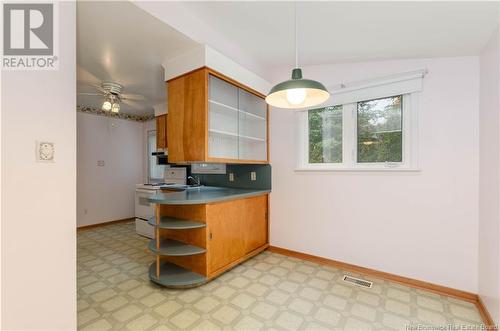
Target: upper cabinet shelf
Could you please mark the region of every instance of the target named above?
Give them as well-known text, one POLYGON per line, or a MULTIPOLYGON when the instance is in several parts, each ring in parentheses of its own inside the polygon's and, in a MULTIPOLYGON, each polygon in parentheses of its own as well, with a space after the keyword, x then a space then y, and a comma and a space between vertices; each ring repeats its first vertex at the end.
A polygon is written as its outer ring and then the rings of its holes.
POLYGON ((202 68, 171 80, 167 81, 168 105, 168 112, 167 133, 169 145, 169 161, 174 163, 191 162, 250 163, 268 163, 268 108, 263 95, 219 73, 208 68, 202 68))
POLYGON ((266 121, 266 118, 261 116, 256 115, 233 107, 229 106, 213 100, 209 100, 209 106, 213 112, 217 107, 217 106, 221 107, 237 112, 255 119, 266 121))

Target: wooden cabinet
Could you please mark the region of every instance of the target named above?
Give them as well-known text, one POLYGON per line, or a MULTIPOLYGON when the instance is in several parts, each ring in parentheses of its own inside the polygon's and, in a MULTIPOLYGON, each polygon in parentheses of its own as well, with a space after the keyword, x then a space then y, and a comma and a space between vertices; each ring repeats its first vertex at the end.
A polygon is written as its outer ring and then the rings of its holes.
POLYGON ((168 145, 167 142, 167 115, 156 116, 156 145, 157 149, 166 149, 168 145))
POLYGON ((167 132, 169 144, 169 161, 174 162, 210 162, 233 163, 268 163, 268 108, 263 95, 219 73, 208 68, 201 68, 167 82, 169 118, 167 132))
POLYGON ((149 274, 152 281, 165 286, 174 287, 196 286, 200 285, 229 269, 266 249, 269 245, 268 238, 268 194, 228 201, 191 205, 156 205, 156 217, 148 222, 155 227, 156 236, 149 245, 151 251, 156 254, 156 262, 151 265, 149 274))
POLYGON ((208 205, 207 208, 207 232, 208 230, 207 250, 209 253, 208 274, 213 274, 257 249, 267 244, 267 196, 256 197, 226 202, 208 205))

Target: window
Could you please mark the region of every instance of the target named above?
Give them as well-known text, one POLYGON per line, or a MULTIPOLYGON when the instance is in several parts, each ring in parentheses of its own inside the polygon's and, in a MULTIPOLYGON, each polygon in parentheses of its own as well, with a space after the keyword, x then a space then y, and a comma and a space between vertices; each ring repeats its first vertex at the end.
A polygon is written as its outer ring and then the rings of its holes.
POLYGON ((303 141, 300 145, 298 170, 416 170, 416 149, 415 143, 416 125, 417 95, 409 93, 365 100, 303 111, 300 115, 299 128, 301 132, 300 136, 303 141))
POLYGON ((152 130, 148 132, 148 172, 149 182, 160 182, 164 180, 165 165, 157 165, 157 156, 151 154, 156 151, 156 130, 152 130))
POLYGON ((308 114, 309 136, 309 163, 337 163, 342 162, 342 105, 309 110, 308 114))
POLYGON ((402 103, 403 95, 366 101, 357 103, 357 163, 403 162, 402 147, 402 103))

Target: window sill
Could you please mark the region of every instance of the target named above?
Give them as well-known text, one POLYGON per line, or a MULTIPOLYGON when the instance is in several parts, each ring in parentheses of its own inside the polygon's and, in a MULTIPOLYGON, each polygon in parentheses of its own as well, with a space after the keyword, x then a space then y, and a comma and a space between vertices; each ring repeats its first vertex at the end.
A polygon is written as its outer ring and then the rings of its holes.
POLYGON ((295 168, 294 172, 421 172, 421 168, 325 168, 303 167, 298 167, 300 168, 295 168))

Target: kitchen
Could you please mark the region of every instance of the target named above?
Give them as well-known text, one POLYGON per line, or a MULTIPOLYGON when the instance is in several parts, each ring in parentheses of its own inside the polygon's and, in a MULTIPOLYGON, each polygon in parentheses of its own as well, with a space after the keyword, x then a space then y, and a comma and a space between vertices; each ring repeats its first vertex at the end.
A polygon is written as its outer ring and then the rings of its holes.
MULTIPOLYGON (((79 70, 78 149, 79 162, 78 175, 78 220, 82 251, 87 243, 85 236, 88 232, 102 227, 131 225, 131 215, 138 241, 149 251, 149 262, 138 270, 149 267, 149 271, 142 271, 153 283, 170 288, 192 288, 208 282, 268 248, 269 244, 269 204, 272 177, 269 162, 269 139, 268 130, 269 110, 262 93, 206 66, 215 61, 224 64, 217 69, 235 68, 230 60, 204 46, 195 45, 193 49, 169 60, 167 65, 159 70, 164 79, 158 78, 153 82, 164 87, 153 96, 145 97, 146 89, 135 86, 135 90, 117 82, 95 81, 95 60, 104 54, 81 53, 79 70), (130 191, 133 187, 134 209, 130 210, 130 191), (137 178, 144 178, 143 183, 137 183, 137 178)), ((154 66, 128 62, 125 69, 113 74, 113 66, 99 73, 110 78, 122 77, 121 82, 130 79, 126 74, 136 76, 139 71, 153 71, 158 75, 154 66)), ((106 15, 102 7, 87 3, 78 5, 82 16, 106 15)), ((96 40, 83 19, 81 43, 90 42, 95 46, 96 40)), ((129 10, 131 15, 139 15, 131 4, 107 4, 108 7, 121 7, 122 12, 129 10)), ((245 81, 256 81, 255 77, 240 70, 239 76, 245 81)), ((129 256, 116 252, 112 255, 134 264, 129 256)), ((158 38, 175 38, 167 31, 159 34, 158 38)), ((82 302, 87 300, 86 286, 82 293, 82 302)), ((136 278, 132 277, 120 279, 123 284, 136 278)), ((256 87, 263 91, 267 88, 262 83, 256 87)), ((91 249, 89 256, 102 253, 91 249)), ((84 316, 80 321, 83 326, 88 319, 84 316)), ((86 253, 78 255, 86 262, 86 253)), ((104 35, 103 42, 110 46, 104 35)))
MULTIPOLYGON (((472 137, 464 135, 461 150, 450 156, 461 168, 444 174, 418 148, 417 111, 421 98, 436 109, 447 110, 428 86, 442 92, 454 82, 468 92, 475 63, 470 58, 398 60, 390 58, 389 63, 344 64, 309 66, 304 77, 320 77, 335 89, 333 103, 302 111, 283 110, 270 105, 267 95, 291 74, 289 67, 277 73, 248 69, 225 54, 194 37, 174 23, 164 24, 165 6, 185 7, 198 15, 211 8, 198 3, 184 4, 113 2, 79 2, 77 10, 77 245, 78 328, 92 330, 161 328, 198 330, 227 329, 255 330, 260 329, 403 329, 409 323, 454 323, 464 318, 471 325, 482 323, 481 306, 467 276, 443 277, 443 263, 432 264, 435 259, 420 259, 423 266, 414 270, 410 257, 443 242, 417 249, 400 241, 411 231, 419 233, 422 222, 453 218, 467 224, 473 189, 463 196, 456 194, 449 182, 474 168, 468 161, 472 137), (419 194, 423 183, 437 195, 454 197, 442 215, 428 216, 427 211, 441 209, 437 197, 427 198, 430 193, 419 194), (104 28, 93 23, 118 14, 119 18, 104 28), (461 67, 464 80, 450 78, 447 73, 461 67), (371 117, 361 126, 362 111, 384 117, 378 120, 371 117), (392 213, 384 209, 390 201, 398 201, 392 213), (385 144, 394 144, 379 153, 369 154, 385 144), (397 189, 408 186, 408 200, 397 189), (423 173, 417 157, 422 164, 433 169, 423 173), (357 162, 367 155, 371 162, 357 162)), ((455 261, 453 274, 459 276, 460 262, 473 265, 473 257, 457 254, 445 255, 445 248, 431 253, 455 261)), ((473 97, 463 92, 456 108, 470 124, 467 109, 473 97)), ((466 131, 467 124, 445 122, 448 112, 436 121, 449 130, 466 131)), ((235 12, 267 5, 263 4, 230 5, 235 12)), ((445 232, 448 223, 431 223, 436 232, 445 232)), ((423 124, 428 136, 438 131, 428 127, 432 121, 423 124)), ((303 79, 297 64, 291 78, 303 79)), ((295 3, 283 3, 291 16, 295 3)), ((434 150, 425 138, 426 150, 434 150)), ((224 10, 211 15, 226 15, 224 10)))
POLYGON ((269 246, 268 225, 268 199, 271 183, 270 167, 268 163, 268 147, 267 130, 268 108, 262 96, 240 84, 236 85, 223 75, 211 69, 201 68, 167 80, 168 114, 156 118, 157 146, 161 146, 169 162, 191 163, 188 179, 192 182, 186 186, 186 167, 167 167, 165 171, 165 183, 151 186, 155 192, 148 197, 144 192, 145 185, 140 185, 140 192, 136 192, 136 228, 148 220, 148 226, 155 226, 155 234, 151 237, 150 249, 156 254, 156 262, 150 266, 150 277, 154 282, 171 287, 200 284, 264 250, 269 246), (154 207, 146 217, 138 218, 137 211, 142 210, 141 201, 154 207), (193 104, 189 100, 203 100, 198 104, 193 104), (221 161, 234 164, 228 166, 224 163, 212 163, 221 161))

